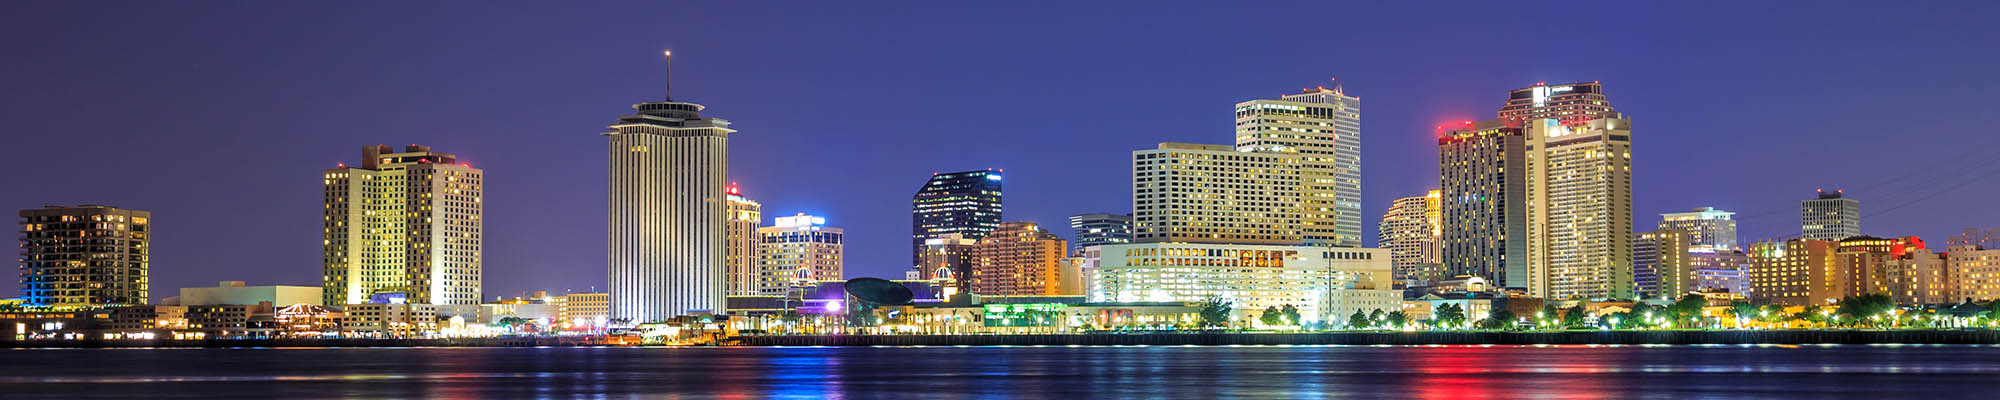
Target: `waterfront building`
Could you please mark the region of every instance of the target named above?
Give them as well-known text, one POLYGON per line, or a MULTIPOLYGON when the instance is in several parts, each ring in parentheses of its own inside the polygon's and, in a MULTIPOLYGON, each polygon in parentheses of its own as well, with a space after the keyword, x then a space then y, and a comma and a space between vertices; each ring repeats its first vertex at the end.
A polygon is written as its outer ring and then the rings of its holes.
POLYGON ((1082 295, 1082 284, 1074 263, 1064 261, 1068 242, 1031 222, 1005 222, 997 229, 978 241, 972 250, 974 262, 969 292, 983 296, 1035 296, 1082 295))
POLYGON ((1442 258, 1441 191, 1432 189, 1425 195, 1395 199, 1378 224, 1378 246, 1389 251, 1394 271, 1395 281, 1405 286, 1428 286, 1443 279, 1442 258))
POLYGON ((758 233, 761 223, 761 204, 742 196, 740 188, 733 183, 724 189, 729 203, 727 211, 726 282, 727 294, 732 296, 761 294, 773 291, 782 291, 787 281, 781 271, 768 271, 761 267, 759 245, 761 238, 758 233))
POLYGON ((1817 198, 1802 201, 1802 230, 1804 239, 1815 240, 1837 241, 1851 237, 1861 235, 1859 223, 1859 201, 1855 199, 1845 198, 1841 189, 1831 193, 1818 191, 1817 198))
POLYGON ((1676 299, 1695 290, 1694 275, 1690 260, 1692 255, 1689 250, 1693 241, 1693 235, 1685 231, 1669 228, 1663 228, 1657 231, 1636 233, 1632 243, 1633 284, 1638 296, 1644 298, 1676 299))
POLYGON ((1750 261, 1747 254, 1739 250, 1730 250, 1724 251, 1700 249, 1691 249, 1687 255, 1688 267, 1693 277, 1691 291, 1707 293, 1729 292, 1743 297, 1750 291, 1749 281, 1747 275, 1750 261))
POLYGON ((1571 124, 1555 119, 1538 119, 1527 123, 1527 220, 1529 293, 1544 298, 1624 299, 1633 297, 1630 241, 1633 230, 1630 121, 1621 117, 1609 116, 1571 124))
POLYGON ((357 166, 341 165, 323 172, 323 305, 360 303, 379 293, 404 293, 412 303, 477 305, 482 297, 483 171, 458 160, 454 154, 433 152, 429 146, 409 145, 400 151, 385 145, 363 147, 362 162, 357 166))
POLYGON ((1130 243, 1132 238, 1132 216, 1128 214, 1093 213, 1070 216, 1069 221, 1073 239, 1071 245, 1070 254, 1075 255, 1081 254, 1084 247, 1109 244, 1130 243))
POLYGON ((1323 322, 1338 326, 1355 311, 1396 311, 1401 305, 1401 292, 1392 288, 1393 270, 1387 249, 1337 248, 1297 245, 1264 245, 1155 242, 1097 246, 1093 290, 1087 297, 1094 302, 1199 302, 1214 298, 1229 302, 1235 310, 1249 311, 1289 305, 1299 308, 1305 322, 1323 322))
POLYGON ((129 304, 145 304, 149 301, 151 221, 150 212, 97 205, 85 205, 73 207, 57 206, 21 210, 20 269, 20 291, 23 304, 30 306, 99 306, 129 304))
POLYGON ((1496 119, 1477 123, 1466 123, 1443 131, 1438 140, 1440 155, 1441 256, 1445 277, 1469 276, 1479 277, 1495 287, 1526 290, 1530 283, 1527 258, 1525 137, 1519 127, 1508 127, 1496 119))
POLYGON ((1691 235, 1691 247, 1697 249, 1706 248, 1721 251, 1729 251, 1738 249, 1737 228, 1736 220, 1731 219, 1735 213, 1708 207, 1700 207, 1687 212, 1661 214, 1663 218, 1658 227, 1662 229, 1670 229, 1682 231, 1691 235))
POLYGON ((1891 286, 1894 281, 1890 267, 1891 262, 1909 257, 1911 251, 1925 249, 1927 244, 1918 237, 1884 238, 1865 236, 1853 236, 1837 241, 1835 266, 1842 275, 1839 286, 1840 295, 1843 297, 1874 293, 1888 294, 1893 292, 1891 286))
POLYGON ((1578 125, 1593 120, 1619 115, 1608 102, 1598 81, 1550 85, 1541 83, 1525 88, 1512 90, 1499 112, 1500 121, 1505 125, 1519 127, 1528 125, 1532 121, 1540 119, 1554 119, 1565 125, 1578 125))
POLYGON ((299 304, 323 305, 323 288, 312 286, 288 286, 284 285, 248 286, 242 281, 222 281, 216 287, 179 288, 179 304, 184 306, 270 303, 277 307, 283 307, 299 304))
POLYGON ((843 279, 843 259, 844 231, 839 228, 825 227, 825 218, 802 213, 793 216, 775 218, 775 225, 758 229, 760 265, 762 269, 784 273, 782 285, 763 289, 759 294, 768 295, 783 294, 785 288, 804 282, 843 279))
POLYGON ((935 238, 927 239, 917 268, 918 274, 916 279, 931 282, 944 290, 944 296, 948 297, 954 294, 969 291, 975 262, 974 250, 979 240, 967 238, 959 233, 948 233, 935 238))
POLYGON ((439 326, 439 305, 408 303, 361 303, 346 305, 343 311, 341 326, 343 332, 357 336, 372 337, 406 337, 423 335, 428 332, 435 332, 439 326))
POLYGON ((563 296, 557 308, 557 316, 559 320, 566 321, 582 320, 587 321, 604 321, 610 319, 610 302, 608 293, 570 293, 563 296))
POLYGON ((926 240, 957 233, 961 238, 977 240, 999 227, 1003 213, 1002 200, 1003 179, 1002 170, 989 169, 934 174, 912 197, 912 265, 921 265, 926 240))
POLYGON ((1157 148, 1133 151, 1134 241, 1144 243, 1165 242, 1299 245, 1303 241, 1301 232, 1302 184, 1298 155, 1289 149, 1243 150, 1230 146, 1180 143, 1161 143, 1157 148))
POLYGON ((1948 304, 1964 299, 1953 296, 1951 278, 1945 257, 1929 249, 1920 248, 1909 250, 1902 256, 1886 261, 1883 266, 1884 290, 1896 304, 1910 305, 1948 304))
POLYGON ((186 306, 185 327, 181 329, 181 338, 207 338, 212 339, 229 338, 269 338, 275 333, 274 305, 267 303, 254 303, 252 304, 226 304, 192 305, 186 306))
POLYGON ((1283 149, 1298 156, 1298 167, 1302 206, 1297 223, 1304 243, 1314 245, 1359 248, 1362 244, 1362 198, 1360 98, 1345 94, 1339 84, 1330 89, 1321 87, 1307 89, 1275 99, 1258 99, 1238 103, 1235 107, 1235 145, 1240 148, 1267 149, 1283 149))
POLYGON ((1947 248, 1946 256, 1948 277, 1951 296, 1956 299, 1969 299, 1975 301, 1988 301, 2000 299, 2000 249, 1990 249, 1974 245, 1958 245, 1947 248))
POLYGON ((1748 251, 1749 269, 1746 274, 1750 285, 1747 299, 1785 306, 1829 305, 1842 298, 1844 274, 1837 265, 1838 242, 1804 239, 1793 239, 1784 241, 1762 241, 1751 244, 1748 251))
POLYGON ((660 101, 633 104, 634 114, 621 117, 603 134, 609 138, 609 239, 607 244, 609 289, 612 316, 639 322, 659 321, 700 312, 726 313, 725 289, 728 206, 725 190, 729 136, 735 131, 727 120, 702 116, 705 105, 674 100, 669 89, 660 101))
POLYGON ((560 325, 590 326, 595 321, 581 320, 574 321, 558 319, 560 305, 535 302, 510 301, 481 304, 479 310, 477 319, 469 322, 484 323, 496 323, 503 319, 511 317, 541 323, 545 326, 560 325))

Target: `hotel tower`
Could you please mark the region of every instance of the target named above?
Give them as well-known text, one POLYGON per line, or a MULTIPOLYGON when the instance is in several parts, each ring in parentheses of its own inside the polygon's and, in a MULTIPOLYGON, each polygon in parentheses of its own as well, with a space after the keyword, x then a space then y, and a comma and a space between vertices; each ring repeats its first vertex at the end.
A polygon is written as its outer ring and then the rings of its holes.
POLYGON ((724 313, 727 203, 725 192, 728 137, 733 131, 726 120, 702 117, 703 105, 672 100, 669 90, 663 100, 634 104, 635 114, 620 117, 604 135, 609 137, 608 281, 612 317, 638 323, 663 320, 700 311, 724 313))
POLYGON ((1362 245, 1360 99, 1347 95, 1337 85, 1330 89, 1323 87, 1305 89, 1299 93, 1282 95, 1280 99, 1260 99, 1237 103, 1235 110, 1235 144, 1241 148, 1294 153, 1298 155, 1302 186, 1299 228, 1307 245, 1358 247, 1362 245))
POLYGON ((330 306, 365 303, 377 295, 401 297, 407 303, 430 304, 477 305, 481 300, 482 248, 483 171, 457 160, 456 155, 434 152, 427 146, 410 145, 398 151, 388 145, 364 147, 361 166, 344 165, 324 171, 323 244, 323 302, 330 306))

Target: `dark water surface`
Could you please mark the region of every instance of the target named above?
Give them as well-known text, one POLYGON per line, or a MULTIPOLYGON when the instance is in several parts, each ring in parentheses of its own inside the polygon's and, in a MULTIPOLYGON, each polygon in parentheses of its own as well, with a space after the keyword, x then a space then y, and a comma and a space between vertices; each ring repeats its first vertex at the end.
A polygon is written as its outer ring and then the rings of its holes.
POLYGON ((0 398, 519 398, 523 397, 848 398, 911 397, 936 398, 1157 398, 1328 397, 1419 398, 1771 398, 1775 397, 1944 398, 2000 398, 2000 346, 1513 346, 1331 347, 926 347, 904 348, 420 348, 274 349, 100 349, 0 350, 0 398))

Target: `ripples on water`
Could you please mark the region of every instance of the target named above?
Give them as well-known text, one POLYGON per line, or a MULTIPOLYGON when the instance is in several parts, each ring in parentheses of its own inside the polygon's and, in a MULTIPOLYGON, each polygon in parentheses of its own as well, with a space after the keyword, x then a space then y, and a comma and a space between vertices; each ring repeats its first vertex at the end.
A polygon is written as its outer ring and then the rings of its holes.
POLYGON ((581 397, 862 398, 914 396, 929 398, 1082 397, 1150 398, 1171 397, 1212 398, 1268 397, 1489 398, 1540 397, 1617 398, 1740 397, 2000 398, 2000 347, 1980 346, 1421 346, 1417 347, 1231 346, 1227 347, 909 347, 887 348, 454 348, 344 349, 114 349, 0 350, 0 398, 408 398, 581 397))

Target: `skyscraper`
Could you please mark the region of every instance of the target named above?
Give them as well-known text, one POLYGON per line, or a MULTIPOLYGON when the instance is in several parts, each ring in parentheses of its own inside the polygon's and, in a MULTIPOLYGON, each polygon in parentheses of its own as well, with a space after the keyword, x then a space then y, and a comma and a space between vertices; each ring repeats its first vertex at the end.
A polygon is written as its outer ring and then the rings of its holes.
POLYGON ((1528 252, 1531 294, 1550 299, 1583 298, 1633 298, 1630 241, 1633 233, 1630 122, 1622 117, 1605 117, 1571 125, 1552 119, 1530 120, 1527 134, 1528 252), (1536 278, 1546 279, 1538 287, 1536 278))
POLYGON ((1737 227, 1736 222, 1731 218, 1734 213, 1709 207, 1703 207, 1687 212, 1661 214, 1663 218, 1658 227, 1662 229, 1672 229, 1682 231, 1691 235, 1691 246, 1719 251, 1730 251, 1738 248, 1737 227))
POLYGON ((1553 85, 1539 83, 1531 87, 1513 90, 1499 112, 1499 121, 1509 126, 1521 127, 1536 119, 1555 119, 1566 125, 1577 125, 1596 119, 1618 116, 1604 95, 1600 82, 1592 81, 1553 85))
POLYGON ((1817 198, 1802 201, 1802 238, 1810 240, 1838 241, 1850 237, 1862 235, 1859 226, 1859 200, 1844 197, 1843 191, 1837 190, 1832 193, 1818 191, 1817 198))
POLYGON ((1082 295, 1081 273, 1074 269, 1072 264, 1065 262, 1066 241, 1030 222, 1005 222, 977 243, 973 248, 974 262, 970 292, 984 296, 1031 296, 1082 295))
POLYGON ((775 218, 774 226, 758 228, 760 238, 759 253, 761 268, 776 273, 784 273, 788 279, 783 282, 764 282, 763 295, 783 295, 788 287, 797 286, 802 283, 844 279, 843 255, 844 233, 842 229, 826 227, 824 218, 801 213, 794 216, 775 218))
POLYGON ((1634 289, 1639 297, 1675 299, 1695 289, 1689 251, 1693 235, 1685 231, 1669 228, 1662 228, 1656 231, 1636 233, 1632 243, 1634 289))
POLYGON ((409 145, 399 152, 387 145, 365 146, 360 167, 343 165, 323 172, 324 193, 323 202, 323 301, 328 305, 364 303, 375 294, 400 293, 409 303, 475 305, 481 301, 482 247, 483 171, 457 160, 456 155, 432 152, 428 146, 409 145))
POLYGON ((766 288, 778 284, 782 284, 783 280, 772 282, 775 277, 765 273, 759 261, 759 247, 760 237, 758 233, 761 223, 761 204, 741 195, 740 187, 732 183, 724 189, 728 200, 727 245, 727 270, 726 279, 727 295, 732 296, 758 295, 767 292, 766 288))
POLYGON ((1235 142, 1238 147, 1261 149, 1287 149, 1299 156, 1303 203, 1299 225, 1305 244, 1356 248, 1362 245, 1360 99, 1346 95, 1337 84, 1333 89, 1322 87, 1307 89, 1275 99, 1250 100, 1235 105, 1235 142))
POLYGON ((912 222, 912 265, 921 265, 926 240, 940 237, 955 232, 965 239, 979 239, 1000 226, 1002 214, 1002 175, 1000 170, 989 169, 935 174, 913 195, 912 222))
POLYGON ((1483 278, 1493 287, 1523 289, 1529 288, 1526 243, 1526 177, 1525 138, 1520 129, 1493 120, 1476 123, 1469 122, 1444 132, 1439 139, 1442 230, 1441 241, 1445 277, 1468 276, 1483 278))
POLYGON ((728 138, 734 131, 724 119, 702 117, 703 105, 672 100, 670 90, 662 101, 635 103, 636 114, 621 117, 605 135, 609 137, 608 283, 612 317, 639 323, 662 320, 699 311, 725 313, 725 293, 727 201, 723 190, 726 182, 728 138))
POLYGON ((1162 143, 1155 149, 1136 150, 1133 154, 1134 243, 1169 242, 1258 244, 1298 244, 1302 242, 1301 221, 1301 177, 1298 155, 1285 151, 1265 151, 1221 145, 1162 143))
POLYGON ((151 236, 150 212, 95 205, 73 207, 55 206, 20 210, 21 224, 21 293, 24 304, 34 306, 73 305, 86 306, 121 305, 142 305, 148 303, 151 236))
POLYGON ((1378 229, 1378 246, 1389 250, 1389 256, 1394 269, 1395 280, 1410 285, 1429 285, 1443 279, 1441 247, 1441 191, 1433 190, 1422 196, 1415 196, 1396 199, 1381 219, 1378 229))
POLYGON ((1131 214, 1088 213, 1069 217, 1070 227, 1073 233, 1073 239, 1070 254, 1079 255, 1084 247, 1111 244, 1130 243, 1132 236, 1131 228, 1132 220, 1131 214))

